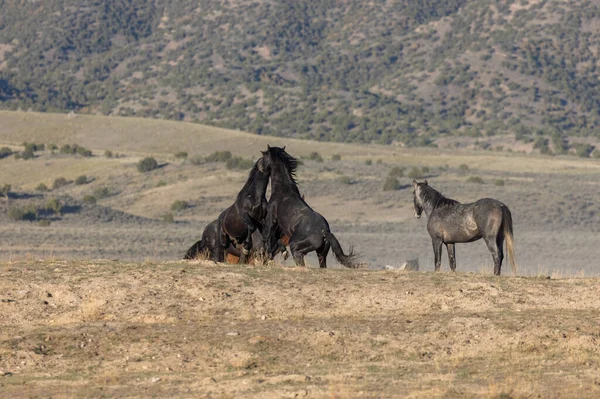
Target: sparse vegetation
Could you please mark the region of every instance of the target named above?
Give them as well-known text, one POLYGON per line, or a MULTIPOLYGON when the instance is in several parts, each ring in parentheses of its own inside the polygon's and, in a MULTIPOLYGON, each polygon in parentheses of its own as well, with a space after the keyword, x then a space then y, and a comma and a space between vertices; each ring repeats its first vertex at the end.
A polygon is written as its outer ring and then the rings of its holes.
POLYGON ((505 184, 505 180, 503 179, 496 179, 494 183, 497 186, 504 186, 505 184))
POLYGON ((319 163, 324 161, 323 158, 320 153, 316 152, 311 152, 307 158, 308 159, 319 163))
POLYGON ((246 170, 251 168, 254 166, 254 162, 252 160, 246 159, 236 156, 235 157, 229 158, 226 162, 226 168, 229 169, 241 169, 246 170))
POLYGON ((113 158, 113 152, 109 150, 105 150, 104 155, 107 158, 113 158))
POLYGON ((331 159, 333 161, 340 161, 341 159, 341 155, 339 154, 332 154, 331 159))
POLYGON ((45 183, 41 183, 37 186, 36 187, 36 191, 43 192, 47 192, 49 190, 45 183))
POLYGON ((174 215, 171 213, 166 213, 162 215, 161 220, 166 223, 173 223, 174 221, 174 215))
POLYGON ((9 194, 11 190, 11 185, 9 184, 5 184, 1 186, 0 187, 0 197, 8 198, 9 194))
POLYGON ((195 166, 201 165, 207 162, 205 157, 204 157, 200 155, 196 154, 197 155, 193 155, 190 159, 189 157, 189 162, 194 165, 197 165, 195 166))
POLYGON ((180 151, 180 152, 175 153, 175 158, 180 159, 186 159, 188 157, 188 153, 184 151, 180 151))
POLYGON ((398 190, 402 187, 401 186, 400 182, 395 177, 389 176, 388 176, 385 181, 383 187, 383 191, 389 191, 398 190))
POLYGON ((102 199, 108 197, 112 195, 112 193, 111 189, 105 186, 101 186, 103 187, 98 187, 93 190, 93 196, 97 199, 102 199))
POLYGON ((69 183, 67 179, 63 177, 59 177, 54 180, 52 187, 54 189, 60 189, 60 188, 65 186, 69 183))
POLYGON ((61 214, 63 206, 62 205, 58 199, 54 198, 52 198, 47 201, 45 209, 50 212, 56 214, 61 214))
POLYGON ((396 178, 402 178, 404 175, 405 168, 400 166, 393 166, 388 173, 388 176, 396 178))
POLYGON ((0 148, 0 159, 6 158, 7 157, 13 154, 13 151, 8 147, 4 147, 0 148))
POLYGON ((483 184, 484 182, 484 180, 479 176, 469 176, 466 181, 469 183, 483 184))
POLYGON ((421 179, 424 175, 422 171, 419 167, 412 167, 410 171, 408 172, 407 177, 409 177, 411 179, 421 179))
POLYGON ((469 170, 469 166, 466 164, 464 163, 459 165, 459 171, 464 174, 468 172, 469 170))
POLYGON ((184 211, 186 209, 190 206, 188 202, 183 200, 177 200, 173 202, 170 207, 170 210, 177 213, 180 212, 184 211))
POLYGON ((367 159, 366 161, 365 159, 365 165, 369 166, 372 165, 372 161, 371 159, 367 159))
POLYGON ((91 195, 85 195, 82 200, 84 203, 91 204, 96 204, 97 200, 95 196, 91 195))
POLYGON ((338 177, 338 181, 343 184, 350 185, 358 183, 356 181, 356 180, 346 175, 341 175, 343 176, 338 177))
POLYGON ((75 184, 78 185, 84 185, 90 182, 89 181, 87 177, 88 176, 83 175, 76 177, 75 184))
POLYGON ((229 151, 215 151, 215 152, 206 157, 206 162, 226 162, 230 159, 232 158, 232 153, 229 151))
POLYGON ((152 171, 158 168, 159 167, 158 163, 155 158, 151 157, 146 157, 138 162, 137 167, 138 171, 144 173, 152 171))
POLYGON ((25 205, 14 205, 8 208, 8 217, 15 221, 33 221, 37 220, 38 216, 38 208, 33 204, 29 204, 25 205))

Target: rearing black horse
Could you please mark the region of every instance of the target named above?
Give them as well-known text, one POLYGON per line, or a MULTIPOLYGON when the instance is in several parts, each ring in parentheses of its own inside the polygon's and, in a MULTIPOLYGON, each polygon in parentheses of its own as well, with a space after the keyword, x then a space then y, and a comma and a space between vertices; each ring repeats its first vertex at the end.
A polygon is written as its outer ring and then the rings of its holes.
POLYGON ((440 193, 428 185, 426 179, 422 184, 413 179, 413 194, 415 217, 419 218, 424 210, 428 218, 427 228, 432 240, 435 262, 435 270, 440 271, 441 261, 442 244, 446 245, 451 270, 455 271, 456 263, 454 243, 472 242, 483 238, 493 258, 495 275, 500 275, 502 262, 504 257, 503 250, 504 239, 506 238, 507 250, 513 273, 517 273, 514 253, 512 216, 508 207, 500 201, 489 198, 480 199, 473 203, 467 204, 462 204, 457 201, 445 197, 440 193))
POLYGON ((321 269, 326 267, 326 257, 331 247, 338 262, 347 267, 354 268, 358 266, 355 262, 355 256, 352 251, 346 255, 335 236, 330 232, 330 228, 325 218, 310 207, 303 199, 298 189, 295 179, 295 174, 298 164, 297 160, 286 152, 285 148, 273 147, 268 146, 267 151, 262 152, 263 165, 265 169, 271 175, 271 196, 269 201, 264 233, 268 254, 272 257, 277 248, 274 244, 278 241, 272 236, 279 233, 289 237, 289 246, 295 262, 298 266, 304 266, 304 256, 311 251, 316 251, 321 269))
POLYGON ((241 246, 241 252, 240 263, 245 263, 247 255, 252 247, 252 233, 257 229, 262 232, 262 226, 261 222, 265 218, 267 211, 267 201, 265 195, 269 179, 269 174, 263 166, 263 159, 261 158, 255 164, 249 174, 247 181, 237 196, 236 201, 219 215, 217 222, 219 237, 219 249, 218 260, 223 262, 224 256, 224 252, 232 243, 236 246, 241 246))

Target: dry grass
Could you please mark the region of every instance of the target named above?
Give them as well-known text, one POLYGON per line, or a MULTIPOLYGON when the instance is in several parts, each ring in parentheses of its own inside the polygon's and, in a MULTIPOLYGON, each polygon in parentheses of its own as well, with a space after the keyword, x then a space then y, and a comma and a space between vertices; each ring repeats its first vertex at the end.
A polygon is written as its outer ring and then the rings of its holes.
POLYGON ((37 396, 180 397, 216 396, 221 397, 392 397, 569 397, 594 398, 600 394, 596 369, 600 359, 597 343, 597 279, 498 278, 471 274, 339 270, 229 265, 217 265, 211 262, 123 263, 102 261, 70 262, 56 260, 0 263, 0 285, 3 329, 0 333, 1 382, 3 395, 17 398, 37 396))

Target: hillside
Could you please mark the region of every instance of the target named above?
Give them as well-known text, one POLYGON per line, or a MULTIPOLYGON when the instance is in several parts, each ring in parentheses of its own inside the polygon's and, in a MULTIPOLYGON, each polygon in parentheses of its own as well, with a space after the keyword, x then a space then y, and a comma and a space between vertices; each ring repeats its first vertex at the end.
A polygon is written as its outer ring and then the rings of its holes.
POLYGON ((439 137, 455 135, 480 138, 482 147, 489 146, 486 138, 507 133, 545 153, 575 152, 588 157, 598 136, 600 101, 598 87, 600 6, 590 1, 502 0, 352 1, 207 1, 67 1, 21 2, 2 0, 0 18, 0 107, 55 111, 74 110, 84 112, 196 121, 263 134, 331 141, 388 143, 398 141, 410 146, 436 145, 439 137))
MULTIPOLYGON (((200 236, 204 226, 230 205, 248 176, 247 164, 257 159, 268 144, 283 146, 303 162, 297 173, 300 190, 310 205, 325 217, 345 249, 353 245, 363 261, 375 270, 387 265, 398 266, 410 259, 420 258, 421 270, 432 270, 433 255, 425 221, 413 218, 412 178, 427 179, 432 186, 451 198, 465 203, 486 197, 499 199, 511 208, 515 227, 515 241, 520 275, 597 276, 600 247, 596 245, 600 224, 600 203, 595 201, 600 185, 600 165, 597 160, 562 156, 555 157, 493 151, 434 148, 403 148, 391 145, 363 145, 268 137, 190 123, 123 117, 0 111, 0 188, 10 185, 9 197, 0 196, 0 259, 74 259, 177 260, 200 236), (217 150, 245 160, 241 167, 209 160, 217 150), (147 156, 156 157, 159 168, 143 173, 137 169, 138 161, 147 156), (24 140, 41 147, 24 160, 24 140), (67 153, 62 150, 67 146, 87 149, 91 156, 67 153), (15 218, 15 210, 29 210, 32 206, 39 211, 37 215, 15 218), (383 190, 391 176, 394 187, 383 190), (6 156, 4 146, 10 147, 15 153, 6 156)), ((491 258, 483 241, 457 246, 458 270, 490 273, 491 258)), ((310 255, 307 263, 314 266, 316 258, 310 255)), ((341 267, 331 257, 330 267, 341 267)))

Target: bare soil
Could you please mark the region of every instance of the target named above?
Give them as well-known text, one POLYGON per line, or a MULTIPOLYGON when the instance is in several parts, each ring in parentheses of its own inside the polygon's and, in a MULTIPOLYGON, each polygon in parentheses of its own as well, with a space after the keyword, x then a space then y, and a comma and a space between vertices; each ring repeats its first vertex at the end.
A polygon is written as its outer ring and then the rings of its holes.
POLYGON ((0 263, 0 389, 3 397, 335 397, 401 397, 420 398, 465 397, 481 398, 560 397, 597 398, 600 394, 600 348, 598 279, 558 279, 527 277, 494 277, 481 274, 318 269, 272 266, 233 266, 207 262, 127 263, 104 261, 30 261, 0 263))

